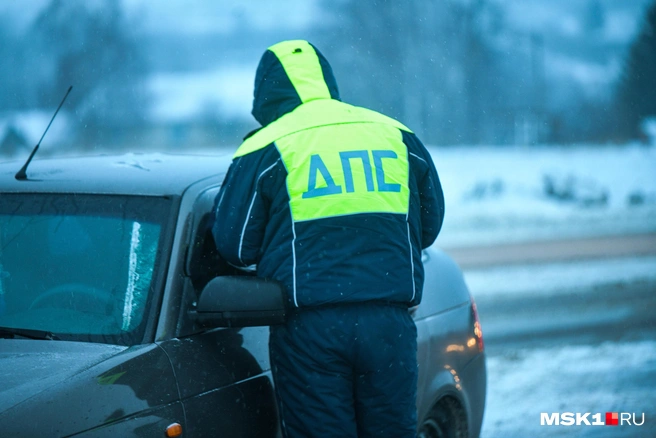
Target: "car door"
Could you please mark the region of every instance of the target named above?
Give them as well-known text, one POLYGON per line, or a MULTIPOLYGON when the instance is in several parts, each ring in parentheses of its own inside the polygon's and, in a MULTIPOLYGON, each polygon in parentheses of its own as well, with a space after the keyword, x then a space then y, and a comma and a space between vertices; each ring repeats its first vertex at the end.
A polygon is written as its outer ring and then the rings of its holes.
POLYGON ((278 420, 268 354, 268 327, 226 328, 207 329, 196 324, 189 315, 201 290, 210 279, 218 275, 235 274, 233 270, 218 257, 208 227, 212 206, 218 187, 202 192, 194 203, 191 224, 190 242, 185 258, 182 305, 177 337, 159 344, 167 353, 174 369, 186 416, 185 436, 204 437, 273 437, 278 435, 278 420))
POLYGON ((217 329, 198 333, 162 343, 174 369, 181 399, 184 407, 186 420, 185 429, 186 436, 201 437, 276 437, 277 417, 273 388, 270 377, 263 368, 263 362, 257 358, 265 347, 267 337, 262 328, 242 329, 217 329))

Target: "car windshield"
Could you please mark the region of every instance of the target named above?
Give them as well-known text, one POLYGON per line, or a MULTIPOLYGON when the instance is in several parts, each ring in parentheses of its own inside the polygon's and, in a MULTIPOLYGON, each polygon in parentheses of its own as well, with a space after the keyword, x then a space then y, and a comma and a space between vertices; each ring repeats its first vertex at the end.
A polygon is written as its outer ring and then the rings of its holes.
POLYGON ((53 332, 59 339, 129 345, 142 341, 148 320, 148 310, 157 287, 157 274, 162 256, 162 237, 170 207, 170 199, 134 196, 58 194, 3 194, 0 203, 0 326, 53 332))

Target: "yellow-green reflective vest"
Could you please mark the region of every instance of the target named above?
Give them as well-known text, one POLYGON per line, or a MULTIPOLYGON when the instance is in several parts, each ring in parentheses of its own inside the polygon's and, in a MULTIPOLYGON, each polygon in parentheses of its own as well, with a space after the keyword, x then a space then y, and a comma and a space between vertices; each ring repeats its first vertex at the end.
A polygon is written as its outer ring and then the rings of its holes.
POLYGON ((305 103, 259 131, 243 143, 235 154, 235 158, 254 152, 274 142, 287 171, 286 184, 290 200, 291 215, 294 222, 361 213, 384 213, 407 214, 409 207, 409 165, 407 148, 403 142, 401 130, 411 132, 404 125, 379 113, 330 99, 319 99, 305 103))

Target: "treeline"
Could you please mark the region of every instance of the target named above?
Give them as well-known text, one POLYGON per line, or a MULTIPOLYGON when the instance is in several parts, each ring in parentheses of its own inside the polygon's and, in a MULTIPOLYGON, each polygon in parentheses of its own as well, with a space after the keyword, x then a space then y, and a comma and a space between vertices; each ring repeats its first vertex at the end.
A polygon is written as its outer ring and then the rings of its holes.
MULTIPOLYGON (((513 31, 506 22, 500 2, 487 0, 323 0, 323 15, 314 29, 302 36, 316 43, 332 63, 344 101, 377 109, 404 122, 430 144, 526 144, 582 142, 624 142, 642 137, 644 120, 656 116, 656 0, 652 0, 640 24, 639 32, 625 54, 621 75, 603 100, 593 98, 569 83, 568 88, 549 79, 544 34, 513 31), (565 99, 554 99, 559 92, 565 99)), ((0 17, 0 79, 0 115, 34 109, 54 109, 70 84, 75 87, 66 104, 66 111, 74 116, 80 144, 93 144, 112 134, 115 144, 142 134, 152 102, 145 85, 153 72, 146 53, 158 40, 151 38, 146 42, 137 36, 139 23, 129 21, 117 0, 51 0, 26 27, 18 27, 7 17, 0 17)), ((216 121, 195 131, 181 126, 162 133, 152 132, 154 143, 162 142, 158 134, 183 145, 192 134, 211 143, 221 139, 237 144, 241 124, 216 121)), ((589 0, 590 7, 581 24, 591 31, 603 27, 603 11, 598 0, 589 0)), ((234 38, 258 35, 256 29, 240 29, 234 38)), ((167 65, 167 59, 158 59, 158 65, 167 65)), ((191 43, 188 50, 203 50, 191 43)), ((263 47, 251 47, 259 54, 263 47)))
POLYGON ((0 21, 0 76, 4 85, 0 88, 0 112, 20 111, 32 109, 55 108, 70 85, 75 87, 66 103, 66 110, 75 116, 81 126, 85 127, 132 125, 142 122, 149 103, 144 84, 149 72, 139 41, 134 35, 131 24, 126 19, 118 1, 111 0, 52 0, 26 28, 17 27, 6 17, 0 21))
MULTIPOLYGON (((405 122, 422 135, 426 142, 437 144, 520 144, 625 141, 641 137, 640 123, 647 117, 656 115, 655 25, 656 1, 652 3, 641 26, 641 32, 631 46, 619 81, 607 98, 593 98, 575 85, 559 83, 546 77, 545 45, 541 34, 515 32, 506 25, 500 3, 483 0, 464 2, 456 0, 378 0, 368 1, 346 0, 325 0, 323 6, 329 15, 315 37, 333 64, 345 100, 382 111, 405 122), (566 96, 559 101, 553 97, 556 92, 566 96)), ((582 24, 591 33, 604 24, 600 2, 591 0, 582 24)))
POLYGON ((644 123, 647 118, 656 118, 656 1, 654 1, 648 9, 640 25, 640 31, 629 50, 622 75, 618 83, 617 98, 616 120, 608 125, 613 129, 613 134, 620 138, 635 138, 644 135, 644 123))

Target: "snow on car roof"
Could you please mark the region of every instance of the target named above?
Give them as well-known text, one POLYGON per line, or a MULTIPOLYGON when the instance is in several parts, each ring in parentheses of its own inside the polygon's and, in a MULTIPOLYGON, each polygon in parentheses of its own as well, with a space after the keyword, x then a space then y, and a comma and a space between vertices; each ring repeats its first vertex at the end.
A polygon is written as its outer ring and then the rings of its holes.
POLYGON ((35 159, 27 169, 28 181, 18 181, 13 177, 23 165, 23 161, 17 160, 0 163, 0 193, 36 193, 40 192, 57 193, 137 194, 144 195, 179 195, 192 184, 202 179, 215 177, 217 181, 221 180, 231 161, 231 154, 211 155, 150 153, 143 154, 107 155, 83 157, 73 157, 46 159, 35 159))

